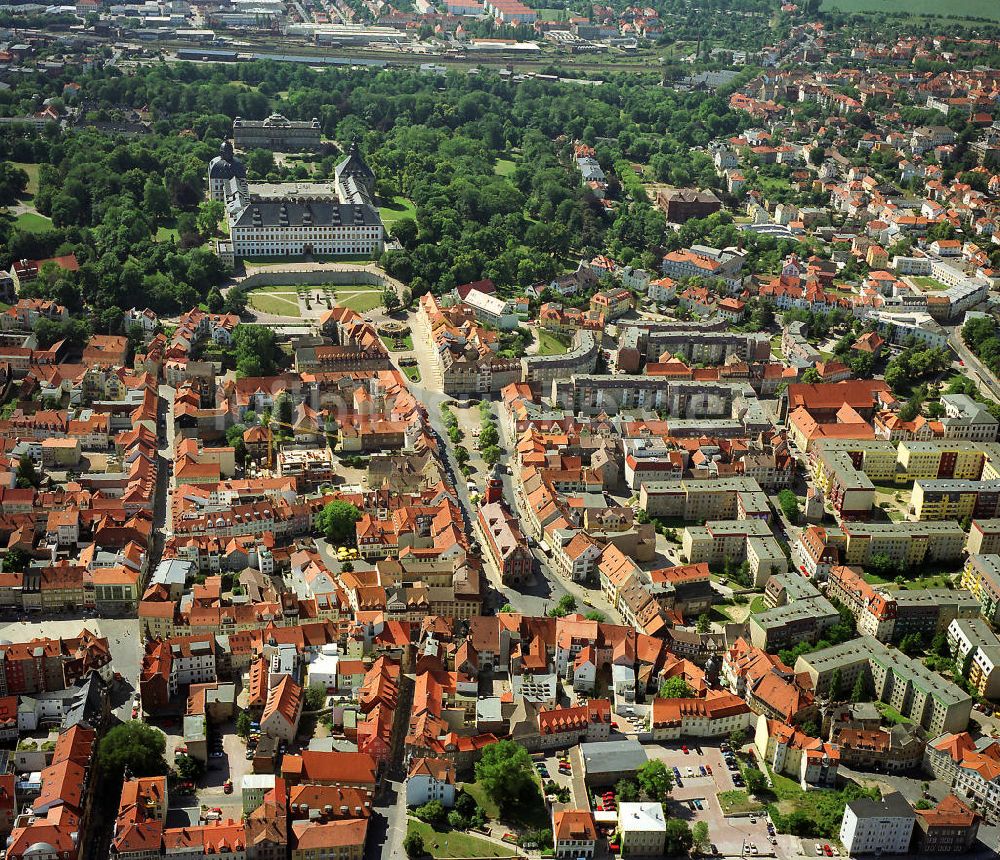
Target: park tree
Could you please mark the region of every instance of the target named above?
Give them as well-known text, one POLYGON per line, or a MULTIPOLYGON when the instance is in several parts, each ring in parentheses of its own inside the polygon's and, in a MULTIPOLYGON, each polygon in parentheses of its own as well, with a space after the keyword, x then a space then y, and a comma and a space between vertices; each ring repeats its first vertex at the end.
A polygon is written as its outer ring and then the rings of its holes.
POLYGON ((41 478, 31 458, 25 454, 19 457, 15 477, 16 487, 21 489, 38 488, 41 483, 41 478))
POLYGON ((165 736, 161 731, 145 723, 137 721, 130 721, 111 728, 99 743, 98 754, 103 774, 109 779, 120 780, 126 769, 135 777, 156 776, 166 774, 168 769, 165 757, 165 736))
POLYGON ((706 613, 701 613, 696 620, 696 631, 700 634, 705 634, 709 632, 711 628, 711 621, 709 615, 706 613))
POLYGON ((747 767, 744 772, 747 790, 753 794, 759 794, 767 789, 767 780, 762 771, 755 767, 747 767))
POLYGON ((236 371, 239 376, 267 376, 276 372, 279 352, 275 332, 266 326, 254 325, 237 325, 233 334, 233 341, 236 363, 236 371))
POLYGON ((10 162, 2 161, 0 165, 0 205, 12 205, 25 192, 29 179, 28 174, 23 170, 10 162))
POLYGON ((175 766, 178 776, 186 780, 197 780, 204 774, 205 768, 204 763, 188 755, 179 755, 175 761, 175 766))
POLYGON ((443 828, 447 821, 448 817, 448 812, 440 800, 432 800, 414 810, 414 814, 418 818, 436 829, 443 828))
POLYGON ((668 818, 665 824, 666 834, 664 852, 665 856, 685 856, 690 852, 694 841, 691 829, 685 821, 675 818, 668 818))
POLYGON ((653 759, 640 767, 636 774, 636 779, 643 792, 653 801, 663 802, 673 787, 673 775, 663 762, 657 759, 653 759))
POLYGON ((235 731, 238 736, 244 739, 248 738, 251 732, 251 725, 252 721, 248 712, 241 709, 238 714, 235 723, 235 731))
POLYGON ((146 215, 151 219, 154 224, 160 224, 170 217, 171 211, 169 192, 161 180, 151 176, 145 182, 143 193, 143 207, 146 215))
POLYGON ((850 698, 852 702, 863 702, 869 699, 866 682, 863 674, 859 674, 853 686, 850 698))
POLYGON ((635 779, 627 778, 623 778, 616 783, 614 791, 616 797, 619 803, 624 802, 636 802, 639 798, 639 785, 635 779))
POLYGON ((492 422, 487 422, 482 427, 478 441, 480 449, 485 449, 486 447, 495 446, 499 443, 499 434, 496 424, 492 422))
POLYGON ((406 854, 409 858, 420 858, 424 856, 426 852, 423 838, 420 833, 411 830, 407 834, 403 841, 403 847, 406 854))
POLYGON ((807 368, 802 375, 802 382, 806 384, 812 384, 821 382, 821 378, 818 372, 815 368, 807 368))
POLYGON ((233 287, 228 290, 224 297, 223 306, 223 312, 236 315, 241 316, 245 313, 247 304, 247 291, 241 287, 233 287))
POLYGON ((709 849, 710 841, 708 824, 704 821, 697 821, 692 828, 692 847, 694 852, 699 853, 704 853, 709 849))
POLYGON ((202 236, 209 237, 213 236, 218 229, 218 226, 225 213, 225 209, 223 205, 220 201, 212 200, 204 200, 199 205, 198 212, 196 218, 196 224, 199 232, 202 236))
POLYGON ((323 508, 318 517, 318 525, 328 542, 337 546, 346 545, 353 545, 356 541, 356 522, 362 517, 359 509, 351 503, 340 500, 330 502, 323 508))
POLYGON ((322 685, 316 684, 312 684, 305 689, 304 694, 303 710, 306 712, 314 712, 322 710, 326 704, 326 690, 322 685))
POLYGON ((570 594, 564 594, 557 603, 555 607, 549 609, 547 614, 551 617, 563 617, 573 612, 577 609, 577 600, 570 594))
POLYGON ((525 748, 512 741, 503 740, 485 747, 481 757, 475 766, 476 781, 481 785, 488 795, 503 810, 517 805, 519 801, 532 795, 535 788, 531 759, 525 748))
POLYGON ((3 555, 2 566, 2 571, 5 573, 25 571, 30 563, 31 557, 23 550, 18 547, 10 549, 3 555))
POLYGON ((397 310, 401 305, 400 300, 394 288, 390 286, 386 286, 383 291, 382 296, 382 302, 387 312, 392 313, 397 310))
POLYGON ((481 451, 481 456, 485 464, 491 467, 495 465, 499 462, 503 455, 503 449, 496 445, 492 445, 485 448, 481 451))
POLYGON ((658 695, 661 698, 689 698, 694 695, 693 690, 683 678, 679 676, 675 676, 667 679, 659 686, 658 695))
POLYGON ((275 163, 272 151, 257 148, 250 151, 246 156, 246 165, 249 172, 253 178, 262 179, 275 170, 275 163))
POLYGON ((784 514, 792 524, 797 524, 800 515, 798 499, 796 495, 792 490, 784 489, 778 495, 778 500, 784 514))
POLYGON ((833 700, 838 701, 843 697, 843 682, 841 669, 838 666, 834 671, 831 677, 830 690, 830 695, 833 700))

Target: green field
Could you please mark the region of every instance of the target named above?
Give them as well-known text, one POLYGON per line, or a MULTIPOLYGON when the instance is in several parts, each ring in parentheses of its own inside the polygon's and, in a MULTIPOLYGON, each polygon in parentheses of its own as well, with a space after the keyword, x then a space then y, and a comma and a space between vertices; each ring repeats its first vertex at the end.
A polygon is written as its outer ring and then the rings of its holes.
POLYGON ((568 352, 569 346, 568 342, 562 337, 544 329, 538 329, 538 335, 539 347, 538 354, 543 356, 552 355, 560 355, 568 352))
POLYGON ((950 289, 946 284, 931 277, 923 276, 910 276, 910 280, 918 287, 922 290, 927 291, 944 291, 950 289))
POLYGON ((53 225, 51 219, 36 213, 26 212, 21 214, 15 219, 14 223, 16 227, 25 232, 44 232, 52 229, 53 225))
POLYGON ((248 293, 248 303, 255 309, 264 313, 299 318, 301 315, 295 286, 272 286, 258 288, 248 293))
MULTIPOLYGON (((337 305, 349 308, 359 313, 364 313, 382 305, 382 291, 378 288, 359 286, 310 285, 302 288, 312 299, 313 311, 326 309, 321 298, 319 305, 315 300, 316 294, 325 295, 333 299, 337 305)), ((254 289, 248 293, 248 302, 252 308, 264 313, 300 319, 302 315, 298 299, 299 288, 292 286, 267 286, 254 289)))
POLYGON ((416 210, 414 204, 408 199, 402 196, 396 196, 388 201, 383 201, 383 205, 379 206, 379 212, 384 225, 388 228, 392 224, 404 218, 416 219, 416 210))
POLYGON ((21 169, 29 176, 26 191, 27 196, 33 197, 38 193, 39 185, 39 165, 31 163, 12 162, 13 166, 21 169))
POLYGON ((717 798, 724 814, 729 815, 761 811, 765 807, 760 802, 750 797, 746 790, 732 790, 717 793, 717 798))
POLYGON ((159 243, 172 241, 177 242, 179 239, 179 233, 175 227, 159 226, 157 229, 155 236, 155 241, 159 243))
POLYGON ((438 832, 425 823, 415 819, 409 819, 407 823, 407 833, 417 832, 423 839, 425 851, 433 858, 475 858, 508 857, 515 855, 514 849, 491 842, 461 831, 438 832))
POLYGON ((934 0, 824 0, 821 9, 826 10, 836 10, 847 13, 880 13, 897 14, 909 17, 918 16, 950 17, 955 18, 985 18, 1000 21, 1000 5, 994 0, 959 0, 944 7, 934 0))
POLYGON ((352 309, 360 314, 382 306, 382 291, 377 289, 337 288, 336 293, 337 305, 352 309))
POLYGON ((418 383, 420 382, 421 376, 418 366, 405 366, 400 368, 403 373, 411 382, 418 383))
POLYGON ((494 166, 494 173, 501 176, 509 176, 513 173, 517 166, 515 162, 508 159, 498 158, 494 166))

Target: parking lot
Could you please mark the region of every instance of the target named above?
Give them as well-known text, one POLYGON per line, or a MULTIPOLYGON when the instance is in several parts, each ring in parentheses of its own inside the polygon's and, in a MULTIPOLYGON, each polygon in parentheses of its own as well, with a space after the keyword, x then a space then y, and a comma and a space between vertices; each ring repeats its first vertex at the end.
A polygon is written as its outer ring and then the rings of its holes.
MULTIPOLYGON (((727 857, 756 856, 775 856, 782 847, 782 838, 775 835, 773 844, 768 829, 768 820, 765 814, 726 818, 717 798, 717 793, 741 788, 734 783, 734 772, 726 764, 723 751, 718 744, 697 745, 693 743, 680 742, 645 746, 648 757, 662 761, 671 770, 676 767, 680 774, 679 781, 674 773, 675 783, 667 809, 669 815, 687 821, 690 826, 701 820, 708 824, 710 840, 715 847, 714 853, 727 857)), ((798 853, 797 844, 791 853, 798 853)))
MULTIPOLYGON (((203 777, 196 781, 196 794, 171 794, 171 812, 177 811, 189 819, 194 811, 194 820, 190 823, 197 824, 197 811, 220 809, 223 818, 239 819, 242 815, 241 787, 243 776, 252 771, 251 762, 246 759, 246 746, 235 733, 233 722, 228 722, 212 728, 210 734, 221 738, 221 756, 210 754, 203 777), (226 795, 224 786, 228 778, 232 780, 233 792, 226 795)), ((176 750, 184 745, 180 724, 176 723, 163 728, 167 736, 166 754, 168 762, 173 764, 176 750)))

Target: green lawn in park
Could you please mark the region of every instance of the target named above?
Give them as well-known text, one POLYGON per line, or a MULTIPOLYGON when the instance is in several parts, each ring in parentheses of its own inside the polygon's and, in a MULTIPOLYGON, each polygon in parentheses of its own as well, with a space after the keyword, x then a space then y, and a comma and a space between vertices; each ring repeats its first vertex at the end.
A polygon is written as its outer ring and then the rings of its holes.
POLYGON ((292 286, 267 286, 252 290, 248 295, 248 302, 254 309, 264 313, 297 318, 301 316, 296 287, 292 286))
POLYGON ((538 354, 543 356, 552 355, 559 355, 567 353, 569 348, 568 340, 544 329, 538 329, 539 350, 538 354))
POLYGON ((347 287, 336 290, 337 304, 343 307, 349 308, 359 313, 364 313, 383 305, 382 290, 375 288, 371 289, 347 287))
POLYGON ((494 173, 501 176, 510 176, 516 168, 516 163, 509 159, 498 158, 494 166, 494 173))
POLYGON ((427 824, 415 819, 408 819, 407 826, 407 833, 417 833, 422 837, 425 851, 433 858, 484 858, 513 856, 515 852, 513 848, 494 843, 462 831, 452 830, 441 832, 436 831, 427 824))
POLYGON ((384 225, 387 227, 396 222, 405 218, 416 219, 416 210, 414 204, 408 198, 397 195, 390 200, 384 201, 378 209, 384 225))
POLYGON ((44 232, 54 228, 51 219, 39 214, 30 212, 26 212, 17 216, 14 223, 17 228, 25 232, 44 232))
POLYGON ((26 189, 26 196, 33 197, 38 193, 39 185, 39 164, 16 162, 12 162, 13 166, 22 169, 28 176, 28 181, 26 189))

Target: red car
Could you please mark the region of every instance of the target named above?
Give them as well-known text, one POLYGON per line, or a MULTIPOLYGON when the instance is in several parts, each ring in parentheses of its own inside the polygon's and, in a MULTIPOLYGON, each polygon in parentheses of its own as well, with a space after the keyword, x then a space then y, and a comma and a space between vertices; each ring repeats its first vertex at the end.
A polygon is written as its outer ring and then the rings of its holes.
POLYGON ((711 766, 706 764, 706 770, 709 775, 713 774, 712 773, 712 769, 711 766))
POLYGON ((685 745, 683 746, 682 747, 682 751, 685 755, 689 754, 689 750, 687 746, 685 745))
POLYGON ((224 793, 228 795, 233 793, 233 784, 231 778, 224 783, 224 793))
POLYGON ((222 809, 218 807, 214 807, 211 811, 215 813, 221 814, 222 813, 222 809))
POLYGON ((825 844, 823 847, 824 852, 827 857, 833 856, 832 848, 829 844, 825 844))

